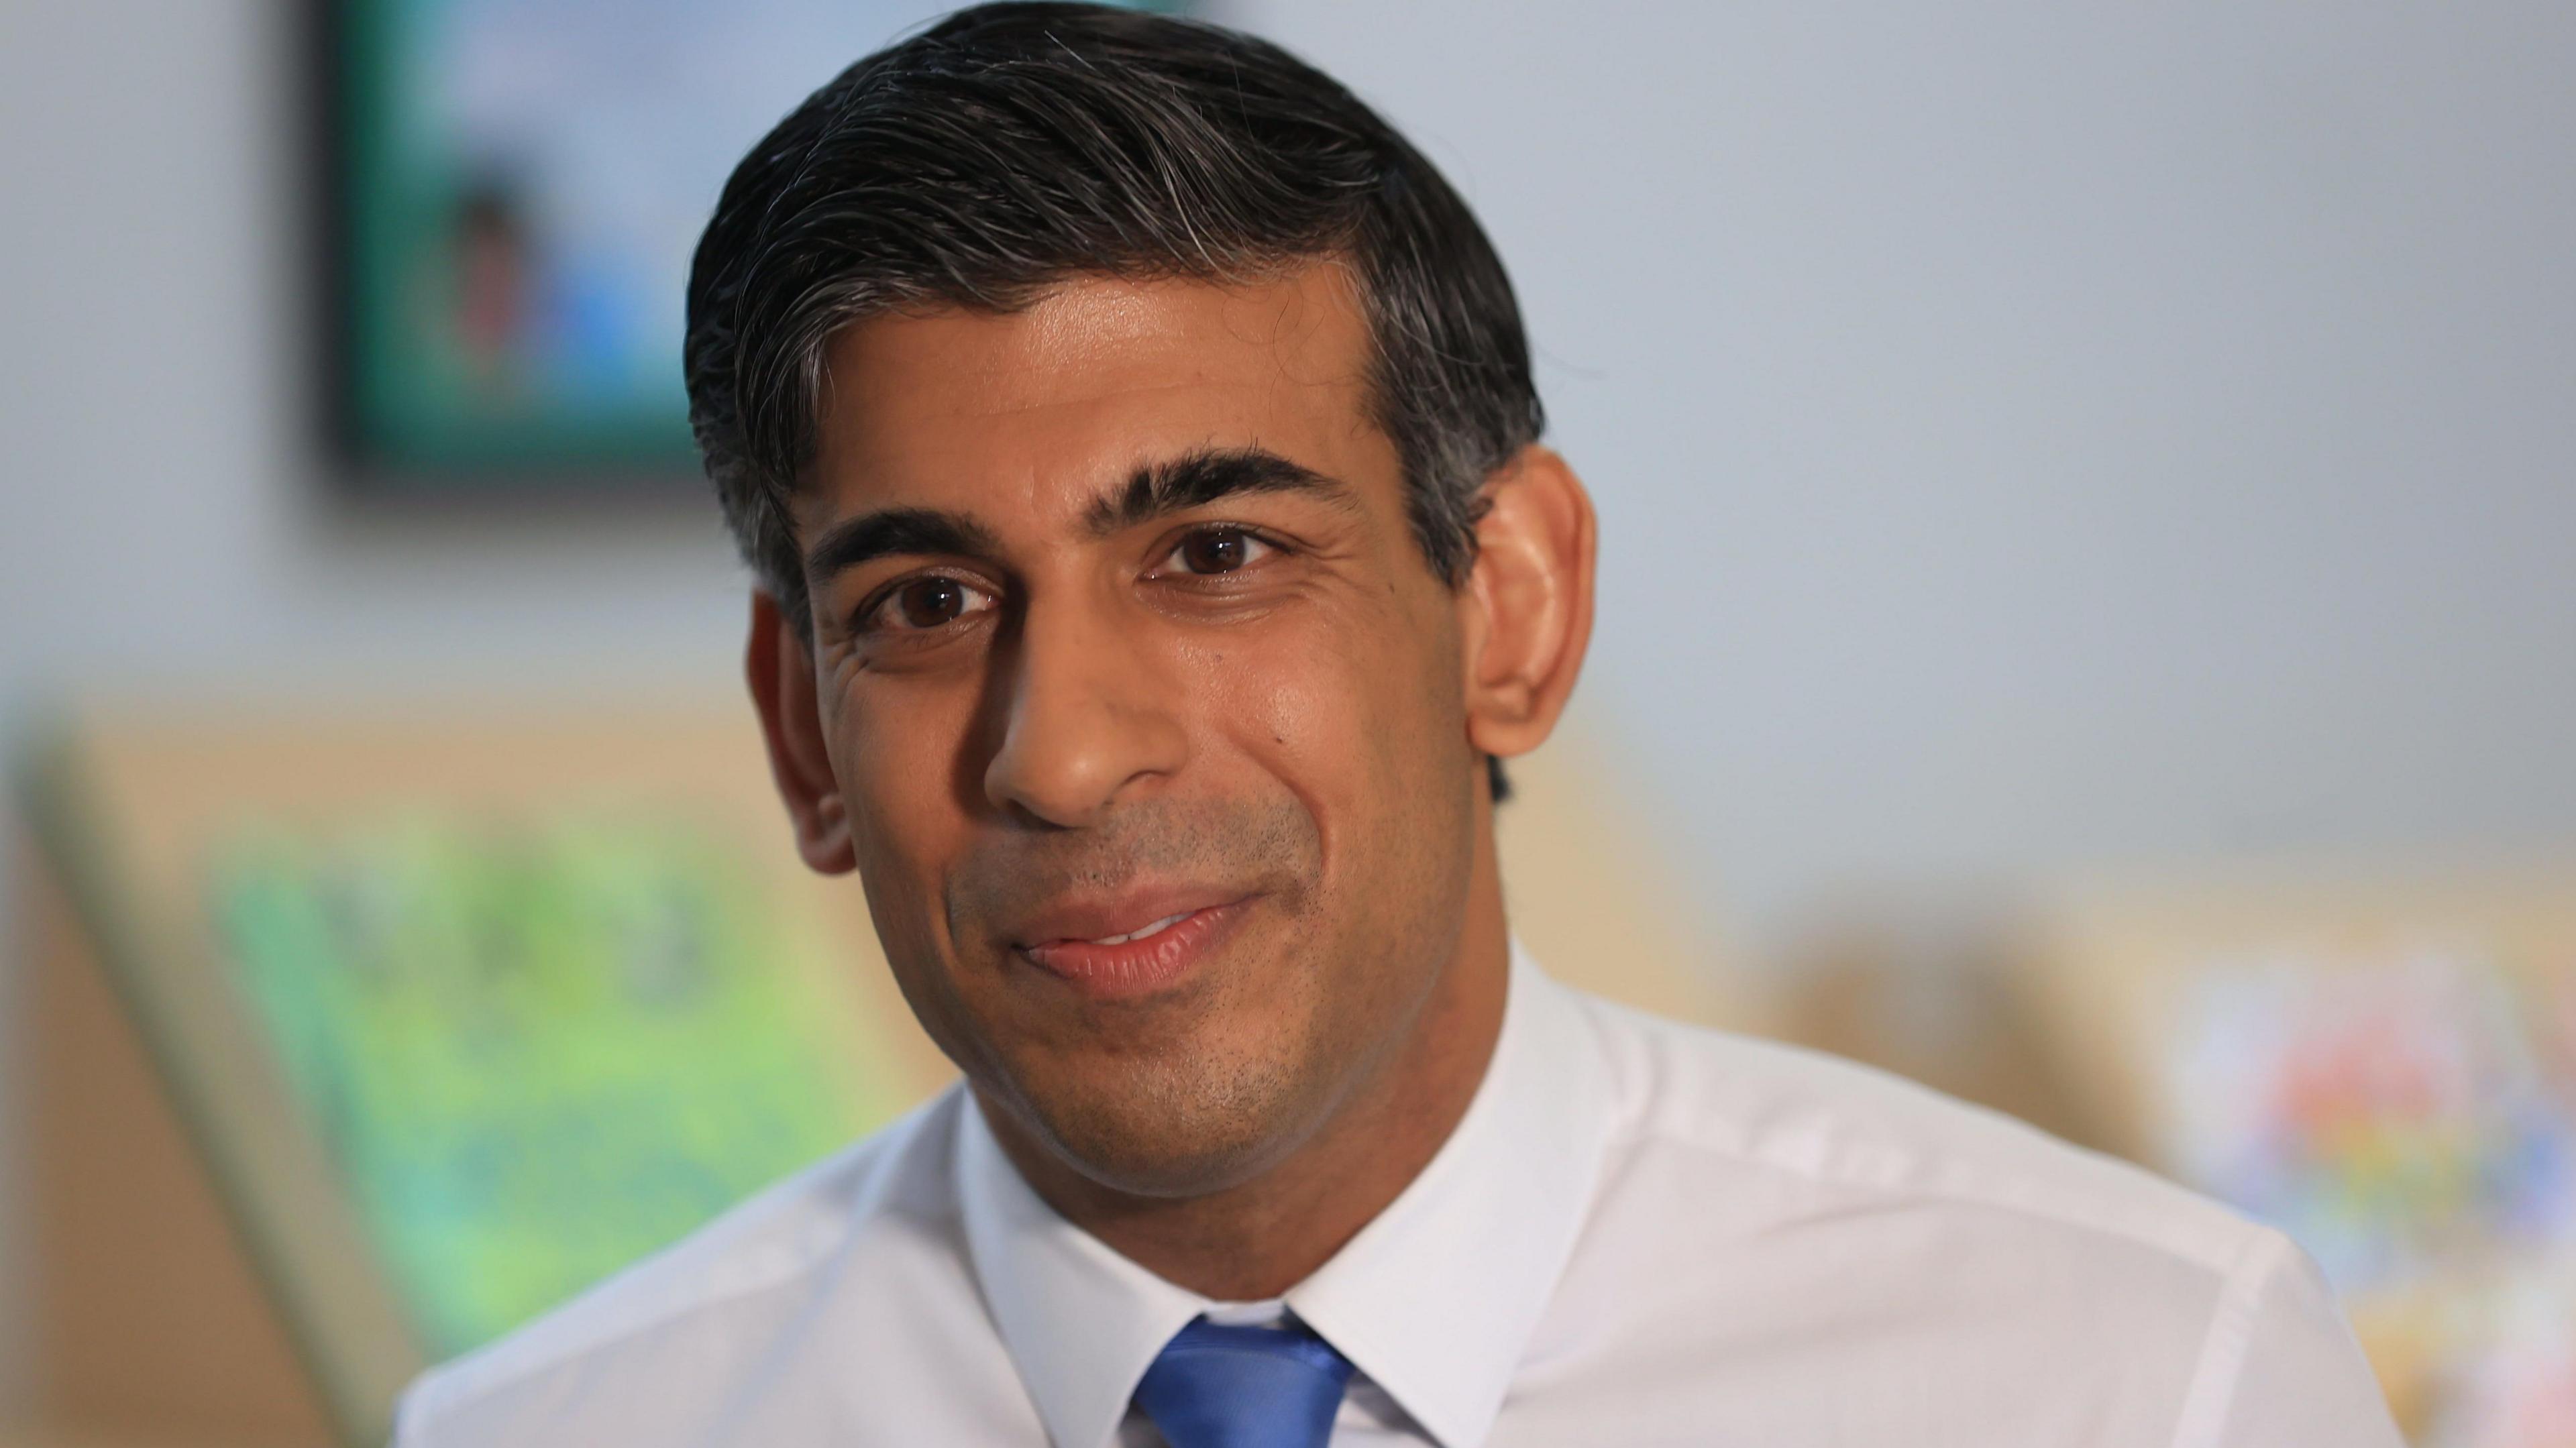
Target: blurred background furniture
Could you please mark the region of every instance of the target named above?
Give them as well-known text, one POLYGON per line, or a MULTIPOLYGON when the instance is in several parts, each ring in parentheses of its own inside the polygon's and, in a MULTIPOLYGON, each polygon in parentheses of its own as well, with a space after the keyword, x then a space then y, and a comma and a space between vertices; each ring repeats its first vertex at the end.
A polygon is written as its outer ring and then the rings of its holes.
POLYGON ((2518 1448, 2566 1442, 2576 1431, 2576 859, 2384 864, 2244 860, 2075 874, 2033 888, 2022 905, 1970 922, 1859 916, 1813 946, 1781 1011, 1784 1034, 1899 1071, 2170 1176, 2284 1230, 2319 1261, 2353 1323, 2412 1442, 2518 1448))

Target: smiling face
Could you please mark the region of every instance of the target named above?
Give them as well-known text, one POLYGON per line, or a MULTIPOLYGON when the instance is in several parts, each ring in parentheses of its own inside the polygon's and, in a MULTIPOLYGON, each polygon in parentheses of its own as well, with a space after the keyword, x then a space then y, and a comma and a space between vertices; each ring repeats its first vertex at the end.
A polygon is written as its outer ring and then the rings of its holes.
POLYGON ((1409 1046, 1461 945, 1481 824, 1481 757, 1468 722, 1476 597, 1436 577, 1410 532, 1398 455, 1369 417, 1368 333, 1342 268, 1319 263, 1259 285, 1079 278, 1012 314, 944 310, 854 324, 830 349, 817 457, 798 509, 812 595, 811 722, 828 777, 805 822, 809 858, 858 870, 898 983, 930 1033, 1016 1131, 1104 1186, 1147 1195, 1203 1194, 1250 1178, 1293 1151, 1409 1046))

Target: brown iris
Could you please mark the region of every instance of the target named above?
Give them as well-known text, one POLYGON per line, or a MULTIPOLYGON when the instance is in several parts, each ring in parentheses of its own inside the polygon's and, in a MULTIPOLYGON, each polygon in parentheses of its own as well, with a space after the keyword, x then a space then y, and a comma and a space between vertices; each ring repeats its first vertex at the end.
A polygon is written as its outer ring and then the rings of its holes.
POLYGON ((1246 565, 1252 540, 1243 531, 1227 529, 1211 529, 1192 534, 1181 543, 1179 553, 1184 564, 1194 573, 1211 574, 1232 572, 1246 565))
POLYGON ((967 589, 955 580, 941 577, 932 577, 916 580, 901 587, 893 598, 896 608, 907 627, 928 629, 953 621, 964 614, 967 606, 967 589))

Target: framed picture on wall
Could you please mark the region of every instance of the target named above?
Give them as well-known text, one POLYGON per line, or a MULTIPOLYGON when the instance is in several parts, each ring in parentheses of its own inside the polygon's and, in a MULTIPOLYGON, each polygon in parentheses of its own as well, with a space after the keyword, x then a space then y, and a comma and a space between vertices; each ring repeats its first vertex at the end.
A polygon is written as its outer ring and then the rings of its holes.
POLYGON ((679 361, 689 255, 730 168, 789 108, 852 61, 953 7, 934 0, 321 0, 317 51, 324 59, 331 275, 330 413, 346 472, 364 492, 543 492, 587 480, 623 488, 692 477, 696 466, 679 361))

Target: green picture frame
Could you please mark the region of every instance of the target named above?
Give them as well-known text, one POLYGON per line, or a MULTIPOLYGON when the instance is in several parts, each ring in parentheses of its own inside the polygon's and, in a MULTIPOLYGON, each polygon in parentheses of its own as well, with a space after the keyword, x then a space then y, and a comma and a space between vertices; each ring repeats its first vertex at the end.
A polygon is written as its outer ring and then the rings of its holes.
POLYGON ((317 0, 330 290, 327 367, 332 440, 346 476, 365 492, 540 493, 607 481, 620 490, 694 482, 698 472, 679 360, 687 260, 731 165, 786 111, 850 63, 951 8, 933 0, 317 0))

